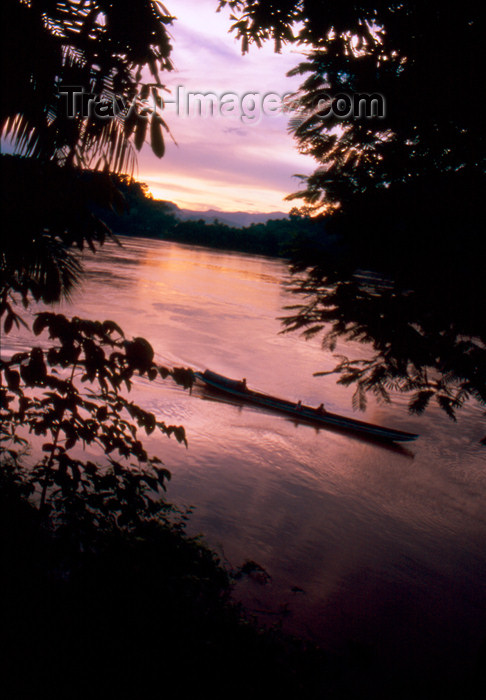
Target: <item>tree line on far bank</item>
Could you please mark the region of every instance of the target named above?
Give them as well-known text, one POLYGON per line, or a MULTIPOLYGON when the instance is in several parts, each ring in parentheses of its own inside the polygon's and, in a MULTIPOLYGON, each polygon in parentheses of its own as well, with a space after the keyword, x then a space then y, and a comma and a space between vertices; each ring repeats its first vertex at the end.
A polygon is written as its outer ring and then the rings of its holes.
POLYGON ((195 220, 181 220, 177 215, 177 211, 171 203, 153 198, 145 184, 125 175, 115 176, 117 188, 122 192, 125 202, 125 211, 105 213, 103 218, 115 234, 147 237, 240 252, 285 258, 290 256, 295 244, 304 237, 322 236, 322 222, 293 211, 288 218, 274 219, 268 221, 243 227, 231 226, 216 219, 212 223, 203 219, 195 220))

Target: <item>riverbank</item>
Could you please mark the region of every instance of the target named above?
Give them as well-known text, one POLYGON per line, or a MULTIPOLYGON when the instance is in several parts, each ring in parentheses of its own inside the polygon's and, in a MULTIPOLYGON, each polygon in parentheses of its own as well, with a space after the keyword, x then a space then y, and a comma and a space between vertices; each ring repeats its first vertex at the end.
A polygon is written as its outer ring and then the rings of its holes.
MULTIPOLYGON (((329 658, 315 647, 272 630, 264 630, 231 599, 232 584, 238 573, 222 566, 217 556, 200 539, 187 536, 182 519, 174 517, 171 523, 150 519, 131 530, 112 524, 105 532, 98 524, 87 538, 86 521, 56 528, 54 517, 45 519, 21 494, 21 490, 5 471, 0 472, 0 539, 3 571, 1 607, 3 647, 2 658, 2 687, 15 689, 15 697, 32 697, 38 688, 48 687, 51 697, 76 697, 105 692, 133 698, 147 692, 211 693, 211 697, 263 697, 289 689, 299 697, 320 697, 326 686, 329 658)), ((105 526, 113 514, 106 513, 105 526)))
POLYGON ((79 548, 79 524, 86 535, 86 521, 57 529, 52 519, 41 518, 38 510, 26 501, 5 471, 0 474, 0 540, 3 570, 3 593, 0 604, 4 644, 2 683, 5 692, 32 698, 40 687, 49 687, 50 697, 83 697, 108 693, 123 697, 176 692, 180 695, 208 693, 212 698, 253 698, 261 700, 278 695, 309 699, 354 700, 456 700, 460 697, 481 698, 480 683, 484 682, 484 660, 478 656, 471 665, 471 673, 451 685, 445 677, 418 681, 415 675, 382 664, 371 649, 351 640, 345 648, 325 651, 314 644, 282 633, 278 622, 266 628, 232 599, 232 589, 236 578, 262 572, 252 561, 235 572, 222 565, 217 555, 199 539, 186 535, 184 521, 175 517, 171 523, 149 518, 132 531, 112 524, 106 532, 98 526, 79 548))
MULTIPOLYGON (((206 247, 217 250, 223 250, 281 258, 289 257, 296 243, 307 237, 322 237, 323 224, 295 213, 285 218, 271 219, 263 223, 254 223, 248 226, 232 226, 220 220, 188 219, 184 220, 183 216, 171 202, 155 200, 148 193, 148 188, 143 184, 125 177, 118 177, 116 183, 122 194, 126 206, 123 212, 98 212, 101 217, 115 233, 125 235, 163 240, 206 247)), ((224 219, 224 211, 220 214, 224 219)))

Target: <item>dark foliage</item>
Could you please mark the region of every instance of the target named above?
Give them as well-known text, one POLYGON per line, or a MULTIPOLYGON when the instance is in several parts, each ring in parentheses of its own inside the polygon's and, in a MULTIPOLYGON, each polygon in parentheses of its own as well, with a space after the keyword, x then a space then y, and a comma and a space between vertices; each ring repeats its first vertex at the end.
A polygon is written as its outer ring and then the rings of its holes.
MULTIPOLYGON (((2 7, 2 48, 4 61, 9 66, 6 90, 0 115, 0 132, 17 157, 2 156, 2 209, 7 222, 0 260, 0 315, 5 335, 25 322, 18 310, 20 301, 26 309, 32 301, 52 303, 69 294, 83 272, 75 250, 88 246, 94 252, 111 232, 100 213, 127 207, 113 174, 133 166, 134 148, 141 149, 150 118, 151 146, 157 156, 163 154, 161 129, 163 125, 156 108, 161 106, 160 71, 172 69, 169 57, 171 49, 166 27, 173 20, 163 6, 151 0, 140 0, 135 15, 129 2, 28 2, 9 0, 2 7), (78 111, 70 118, 60 87, 75 84, 105 100, 120 98, 126 106, 117 117, 102 119, 78 111), (152 95, 154 109, 147 114, 144 107, 147 96, 152 95), (143 82, 142 71, 150 74, 152 82, 143 82)), ((75 459, 70 452, 79 443, 96 443, 107 453, 153 465, 136 436, 137 427, 148 432, 158 428, 185 441, 182 429, 169 429, 120 394, 122 381, 128 390, 134 370, 153 378, 170 371, 153 366, 153 350, 145 339, 127 340, 116 325, 46 314, 37 318, 33 332, 49 331, 51 348, 38 347, 2 360, 3 447, 14 452, 8 441, 20 440, 17 429, 51 437, 44 445, 46 456, 31 474, 35 484, 42 484, 41 506, 45 505, 52 485, 77 496, 89 487, 100 490, 91 464, 75 459), (77 382, 81 370, 81 382, 91 382, 91 396, 82 393, 77 382)), ((113 472, 118 468, 123 480, 137 479, 126 463, 123 467, 111 458, 113 472)))
POLYGON ((91 172, 68 166, 60 167, 51 161, 2 155, 0 159, 1 187, 0 200, 4 219, 2 245, 0 253, 0 293, 4 301, 6 293, 17 293, 26 305, 32 300, 51 303, 70 293, 83 271, 76 251, 88 247, 93 251, 113 234, 98 212, 109 209, 123 211, 126 205, 112 177, 105 173, 91 172))
POLYGON ((163 86, 160 73, 171 69, 170 55, 171 49, 167 28, 173 18, 161 4, 152 0, 139 0, 134 13, 132 3, 120 0, 115 3, 93 0, 86 2, 24 2, 20 0, 7 0, 2 5, 1 39, 2 63, 5 67, 4 93, 0 110, 0 133, 7 148, 23 160, 2 158, 2 206, 7 223, 1 260, 2 294, 8 288, 18 291, 26 303, 28 295, 50 302, 70 290, 80 271, 79 264, 69 247, 100 244, 110 231, 99 212, 125 207, 112 176, 113 172, 134 171, 136 149, 140 150, 149 132, 152 150, 159 157, 163 155, 163 129, 168 129, 161 117, 163 86), (79 86, 107 105, 117 99, 122 106, 115 117, 84 116, 78 102, 73 116, 68 115, 66 95, 62 93, 63 86, 79 86))
MULTIPOLYGON (((454 221, 453 212, 436 208, 422 189, 403 185, 385 194, 356 196, 354 206, 326 220, 327 244, 318 238, 296 253, 293 262, 294 281, 292 289, 306 298, 283 320, 289 330, 302 330, 309 335, 324 332, 324 345, 332 349, 339 339, 355 340, 371 345, 375 352, 371 359, 354 362, 344 359, 337 367, 341 384, 356 384, 356 400, 363 405, 368 389, 386 400, 394 389, 411 393, 410 409, 421 414, 433 397, 451 417, 470 397, 485 406, 486 400, 486 313, 483 290, 483 262, 486 252, 485 241, 479 232, 477 222, 465 211, 454 221), (417 210, 428 223, 430 234, 426 237, 413 226, 417 210), (365 238, 362 229, 365 221, 369 222, 365 238), (411 196, 413 204, 405 200, 411 196)), ((480 198, 480 192, 472 192, 467 182, 461 183, 459 178, 444 174, 441 179, 441 191, 452 197, 461 195, 470 199, 480 198)))
POLYGON ((250 43, 274 38, 277 51, 283 42, 300 42, 309 48, 307 59, 292 72, 307 77, 294 97, 295 113, 289 124, 301 151, 314 157, 319 167, 305 182, 305 189, 290 198, 304 198, 307 211, 324 214, 325 232, 296 249, 291 269, 297 276, 291 288, 304 298, 284 320, 286 328, 314 335, 323 331, 325 345, 332 348, 339 338, 367 343, 375 350, 373 358, 354 362, 343 357, 336 369, 343 384, 356 384, 355 404, 364 408, 367 390, 387 400, 393 390, 411 392, 410 409, 420 414, 433 396, 452 418, 469 397, 484 405, 486 394, 486 345, 483 270, 485 256, 483 203, 485 154, 480 102, 476 97, 485 59, 480 7, 470 1, 455 7, 446 3, 380 2, 274 2, 270 0, 223 2, 235 11, 233 27, 247 51, 250 43), (383 95, 386 105, 384 117, 366 117, 352 113, 344 118, 323 111, 342 94, 352 95, 362 93, 383 95))
POLYGON ((79 549, 73 528, 47 526, 40 513, 25 500, 22 480, 16 484, 15 473, 4 470, 0 474, 0 554, 2 561, 2 597, 0 602, 2 654, 2 686, 4 693, 27 697, 48 686, 50 697, 84 697, 88 694, 132 697, 148 693, 158 696, 170 691, 180 694, 205 692, 213 697, 262 697, 288 689, 307 698, 319 698, 334 676, 329 656, 310 645, 284 636, 277 631, 264 631, 230 600, 234 573, 222 567, 217 557, 198 539, 185 534, 185 513, 172 513, 164 520, 159 517, 128 525, 114 527, 108 514, 91 536, 87 547, 79 549))
MULTIPOLYGON (((124 386, 129 392, 134 373, 152 380, 170 375, 179 383, 191 385, 192 372, 157 366, 153 360, 154 353, 149 343, 143 338, 125 339, 123 332, 115 323, 69 319, 60 314, 45 312, 37 315, 33 327, 34 334, 41 337, 45 330, 48 335, 48 347, 38 345, 0 361, 0 410, 2 421, 0 436, 0 456, 17 464, 28 438, 42 444, 43 458, 34 457, 31 467, 24 468, 24 480, 33 494, 37 493, 41 511, 53 509, 60 512, 50 517, 73 518, 79 535, 82 521, 96 529, 100 517, 111 513, 114 524, 136 523, 147 515, 153 515, 165 507, 157 492, 165 490, 165 480, 171 476, 158 457, 148 455, 139 437, 141 431, 148 435, 157 430, 182 442, 187 442, 182 426, 169 426, 125 397, 121 390, 124 386), (84 450, 90 448, 91 456, 84 450)), ((11 308, 6 318, 19 319, 11 308)))
POLYGON ((202 221, 182 221, 176 224, 170 231, 167 237, 171 240, 222 249, 242 252, 273 257, 288 257, 296 238, 316 229, 315 223, 307 217, 292 217, 288 219, 270 220, 265 223, 255 224, 241 228, 232 227, 219 222, 209 223, 202 221))
POLYGON ((278 51, 282 43, 298 42, 309 50, 308 58, 292 72, 308 76, 295 97, 298 113, 291 124, 301 150, 314 156, 319 167, 307 182, 307 189, 301 194, 309 204, 329 210, 340 204, 345 206, 355 193, 444 172, 459 173, 473 182, 484 169, 485 158, 480 99, 474 99, 481 81, 484 61, 481 13, 478 4, 468 1, 458 7, 441 2, 350 2, 329 3, 322 0, 279 0, 224 0, 221 5, 228 5, 235 11, 233 29, 243 42, 243 51, 253 42, 258 44, 273 37, 278 51), (340 93, 363 93, 382 93, 387 104, 384 118, 323 116, 318 109, 318 100, 324 96, 333 102, 340 93))
POLYGON ((146 99, 151 95, 154 106, 162 105, 162 86, 160 72, 172 69, 170 58, 171 47, 167 30, 173 19, 163 5, 153 0, 137 0, 136 12, 131 1, 89 0, 85 2, 66 0, 62 2, 6 0, 2 4, 1 38, 2 64, 9 66, 4 76, 2 104, 0 114, 0 133, 12 141, 17 153, 65 165, 115 171, 134 168, 134 147, 141 149, 150 121, 151 145, 158 156, 163 154, 162 128, 166 126, 157 110, 146 111, 146 99), (124 106, 117 118, 85 118, 78 108, 74 117, 68 117, 66 98, 58 89, 63 86, 79 86, 104 101, 123 100, 124 106), (142 70, 149 72, 151 81, 143 82, 142 70))

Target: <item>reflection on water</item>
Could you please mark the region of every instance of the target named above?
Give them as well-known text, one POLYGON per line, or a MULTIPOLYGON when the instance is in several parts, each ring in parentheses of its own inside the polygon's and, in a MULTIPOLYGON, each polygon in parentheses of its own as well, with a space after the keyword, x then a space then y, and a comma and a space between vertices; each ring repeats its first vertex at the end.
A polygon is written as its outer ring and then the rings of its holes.
MULTIPOLYGON (((364 419, 421 434, 408 455, 395 452, 338 433, 296 423, 281 416, 227 402, 204 400, 204 392, 189 393, 168 382, 155 384, 140 380, 135 390, 139 402, 168 421, 184 423, 190 444, 187 450, 172 441, 152 437, 150 447, 158 452, 174 475, 168 491, 173 501, 196 505, 190 528, 201 532, 234 565, 253 558, 269 572, 273 580, 266 588, 247 581, 239 591, 253 609, 273 609, 288 603, 291 611, 284 626, 332 645, 352 640, 371 646, 382 659, 409 664, 418 660, 432 672, 440 666, 445 674, 472 662, 485 631, 486 524, 484 450, 476 444, 482 433, 473 408, 466 408, 456 425, 436 409, 421 419, 408 416, 403 396, 390 406, 370 405, 364 419)), ((145 336, 153 343, 158 361, 213 370, 232 377, 246 377, 253 388, 315 405, 323 401, 329 410, 351 415, 349 392, 329 378, 314 379, 313 372, 336 364, 318 345, 294 335, 279 335, 281 307, 290 301, 279 286, 286 269, 281 261, 211 251, 152 240, 123 239, 123 249, 110 244, 98 256, 86 258, 89 275, 65 313, 118 321, 128 334, 145 336)))

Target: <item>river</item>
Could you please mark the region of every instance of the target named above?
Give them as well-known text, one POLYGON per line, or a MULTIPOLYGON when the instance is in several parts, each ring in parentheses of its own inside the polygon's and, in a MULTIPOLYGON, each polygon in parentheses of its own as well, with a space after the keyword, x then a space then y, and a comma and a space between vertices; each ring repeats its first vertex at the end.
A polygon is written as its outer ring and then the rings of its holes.
MULTIPOLYGON (((301 424, 257 408, 213 400, 202 388, 189 393, 170 381, 137 380, 135 399, 167 422, 186 426, 188 449, 164 437, 149 439, 149 446, 173 473, 167 497, 175 503, 195 506, 189 525, 190 533, 201 533, 230 565, 239 565, 246 559, 257 561, 272 577, 265 586, 254 577, 238 585, 237 595, 271 625, 277 620, 286 628, 337 650, 352 642, 368 649, 384 668, 387 664, 452 676, 472 666, 486 634, 486 463, 478 407, 465 407, 455 424, 434 406, 422 418, 408 415, 405 397, 397 397, 391 405, 370 404, 363 419, 421 434, 405 451, 394 451, 346 435, 301 424)), ((158 362, 211 370, 236 378, 247 377, 247 386, 316 405, 323 401, 329 410, 352 416, 351 390, 336 385, 334 377, 313 378, 313 372, 329 369, 336 363, 331 353, 322 350, 317 339, 307 341, 295 334, 280 334, 282 306, 295 301, 281 287, 287 271, 282 261, 137 238, 122 238, 123 247, 109 243, 95 256, 85 255, 86 278, 70 303, 60 305, 64 313, 118 322, 130 336, 144 335, 153 344, 158 362)), ((351 345, 349 355, 361 351, 351 345)))

